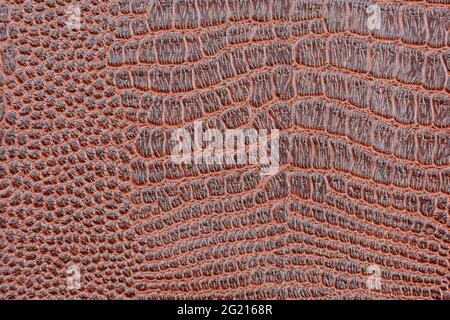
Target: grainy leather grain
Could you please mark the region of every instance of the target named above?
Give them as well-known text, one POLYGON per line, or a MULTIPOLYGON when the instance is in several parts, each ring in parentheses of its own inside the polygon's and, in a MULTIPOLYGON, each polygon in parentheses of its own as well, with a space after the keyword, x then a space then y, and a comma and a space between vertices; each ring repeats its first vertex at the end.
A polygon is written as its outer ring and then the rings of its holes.
POLYGON ((60 0, 24 1, 1 0, 0 13, 0 299, 138 299, 449 299, 450 91, 449 71, 450 63, 450 2, 446 0, 411 1, 319 0, 175 0, 66 1, 60 0), (178 165, 170 161, 172 131, 200 120, 211 129, 251 128, 280 130, 280 171, 272 176, 261 175, 257 165, 178 165), (372 4, 380 5, 381 28, 369 31, 367 7, 372 4), (68 5, 79 5, 80 26, 69 25, 68 5), (380 286, 369 286, 368 278, 379 276, 380 286))

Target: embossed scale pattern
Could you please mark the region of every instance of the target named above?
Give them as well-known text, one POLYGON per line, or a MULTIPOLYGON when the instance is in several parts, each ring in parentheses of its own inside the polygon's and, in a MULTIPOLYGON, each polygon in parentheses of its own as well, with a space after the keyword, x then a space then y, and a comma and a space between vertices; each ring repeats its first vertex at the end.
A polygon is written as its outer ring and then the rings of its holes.
POLYGON ((449 299, 450 125, 450 0, 404 1, 330 0, 125 0, 116 1, 0 0, 0 298, 5 299, 375 299, 449 299), (178 127, 191 128, 197 119, 212 129, 252 128, 280 130, 280 171, 274 176, 262 176, 257 165, 177 165, 170 161, 170 133, 178 127), (372 31, 367 28, 367 8, 372 4, 380 5, 381 27, 372 31), (67 25, 67 7, 73 3, 80 7, 81 28, 71 30, 67 25), (369 289, 366 281, 370 265, 380 266, 382 288, 369 289), (81 288, 69 289, 66 284, 68 266, 80 266, 81 288))

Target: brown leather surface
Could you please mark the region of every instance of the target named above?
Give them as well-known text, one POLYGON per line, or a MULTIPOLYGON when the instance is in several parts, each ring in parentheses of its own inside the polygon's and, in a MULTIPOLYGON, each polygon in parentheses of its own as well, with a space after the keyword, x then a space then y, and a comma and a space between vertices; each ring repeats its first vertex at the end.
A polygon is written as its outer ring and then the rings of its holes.
POLYGON ((380 6, 381 28, 368 31, 368 0, 189 0, 121 1, 1 0, 0 11, 0 298, 5 299, 345 299, 449 299, 449 295, 450 93, 449 69, 450 65, 450 5, 448 0, 372 2, 380 6), (208 128, 280 129, 280 170, 275 176, 261 176, 258 165, 178 165, 171 163, 170 132, 201 120, 208 128), (69 5, 80 8, 80 25, 73 18, 69 5))

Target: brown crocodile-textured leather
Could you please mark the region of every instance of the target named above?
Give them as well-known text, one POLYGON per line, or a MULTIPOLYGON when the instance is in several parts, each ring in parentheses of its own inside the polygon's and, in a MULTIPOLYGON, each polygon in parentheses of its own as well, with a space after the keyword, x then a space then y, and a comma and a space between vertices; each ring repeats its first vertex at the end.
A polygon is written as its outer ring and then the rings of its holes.
POLYGON ((280 0, 122 0, 116 1, 0 0, 0 298, 5 299, 399 299, 449 299, 450 89, 450 1, 280 0), (279 172, 263 176, 258 164, 176 164, 171 159, 171 135, 177 127, 190 129, 200 120, 206 128, 276 130, 280 132, 279 172))

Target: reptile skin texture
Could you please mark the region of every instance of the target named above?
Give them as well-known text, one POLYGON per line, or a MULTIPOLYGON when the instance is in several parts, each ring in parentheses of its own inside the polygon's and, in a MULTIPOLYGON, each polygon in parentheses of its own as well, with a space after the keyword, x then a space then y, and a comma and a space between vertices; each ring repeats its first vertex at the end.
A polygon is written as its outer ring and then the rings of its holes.
POLYGON ((0 0, 0 299, 449 299, 450 125, 450 0, 404 1, 330 0, 124 0, 118 1, 0 0), (261 175, 259 164, 176 164, 171 159, 171 134, 178 128, 192 128, 195 122, 223 131, 240 128, 280 130, 279 169, 275 175, 261 175), (380 23, 369 28, 373 4, 380 23))

